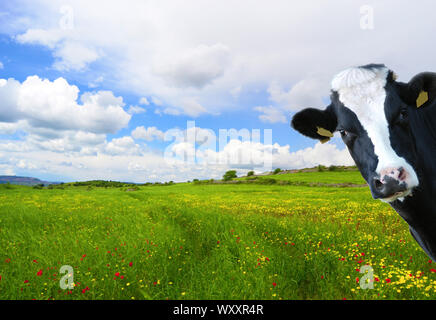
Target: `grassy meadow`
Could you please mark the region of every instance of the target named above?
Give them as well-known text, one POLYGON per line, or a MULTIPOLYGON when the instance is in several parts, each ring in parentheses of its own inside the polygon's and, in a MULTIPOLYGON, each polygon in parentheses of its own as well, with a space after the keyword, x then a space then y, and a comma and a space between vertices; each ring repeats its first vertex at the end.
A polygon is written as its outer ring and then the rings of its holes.
MULTIPOLYGON (((62 189, 37 189, 21 186, 0 186, 0 299, 272 299, 434 299, 436 295, 436 267, 410 236, 406 223, 386 204, 372 199, 368 187, 315 187, 288 185, 218 184, 201 185, 186 183, 166 186, 140 186, 137 191, 124 188, 101 188, 66 186, 62 189), (65 264, 73 267, 74 289, 60 290, 60 268, 65 264), (365 264, 373 268, 372 289, 361 289, 360 280, 369 274, 359 273, 365 264)), ((288 179, 333 183, 363 183, 358 172, 313 172, 288 175, 288 179)), ((286 175, 277 175, 278 179, 286 179, 286 175)))

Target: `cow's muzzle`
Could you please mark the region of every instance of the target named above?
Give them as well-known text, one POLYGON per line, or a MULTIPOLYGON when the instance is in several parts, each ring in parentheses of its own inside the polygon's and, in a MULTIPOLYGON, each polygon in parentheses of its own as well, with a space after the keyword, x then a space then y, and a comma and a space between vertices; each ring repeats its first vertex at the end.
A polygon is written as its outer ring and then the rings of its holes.
POLYGON ((374 199, 379 199, 387 202, 391 202, 399 198, 407 196, 411 193, 407 181, 408 174, 404 168, 401 167, 397 169, 393 169, 383 170, 381 174, 374 177, 370 184, 371 191, 374 199))

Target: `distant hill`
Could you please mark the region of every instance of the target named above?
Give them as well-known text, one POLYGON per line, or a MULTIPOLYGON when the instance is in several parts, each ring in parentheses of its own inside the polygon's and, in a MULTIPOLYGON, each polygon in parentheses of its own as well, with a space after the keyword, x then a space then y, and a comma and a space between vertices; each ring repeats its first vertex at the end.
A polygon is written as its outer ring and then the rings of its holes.
POLYGON ((43 181, 39 179, 31 177, 27 177, 9 176, 0 176, 0 184, 4 184, 11 183, 9 184, 19 185, 34 186, 40 184, 48 185, 53 184, 59 184, 54 182, 43 181))

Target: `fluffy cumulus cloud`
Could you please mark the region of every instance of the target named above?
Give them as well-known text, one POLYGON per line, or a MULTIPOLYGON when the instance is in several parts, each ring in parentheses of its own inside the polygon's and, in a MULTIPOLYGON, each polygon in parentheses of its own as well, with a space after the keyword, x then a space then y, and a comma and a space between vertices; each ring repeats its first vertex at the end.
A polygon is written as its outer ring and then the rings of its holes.
POLYGON ((67 181, 74 180, 105 179, 128 181, 142 183, 148 181, 185 181, 194 179, 221 178, 224 172, 230 169, 236 169, 240 175, 250 170, 262 172, 278 167, 283 168, 298 168, 311 167, 321 164, 328 166, 333 165, 352 165, 353 162, 346 149, 339 149, 333 144, 324 144, 318 143, 311 147, 301 150, 292 150, 291 146, 253 140, 233 138, 221 145, 221 140, 209 129, 194 127, 183 130, 170 130, 164 132, 154 127, 139 127, 132 132, 132 136, 124 136, 107 141, 106 135, 72 131, 61 133, 47 129, 33 129, 27 138, 21 141, 7 140, 0 140, 0 174, 12 173, 18 170, 66 177, 67 181), (163 139, 168 142, 164 151, 153 151, 135 141, 142 139, 148 141, 155 139, 163 139))
POLYGON ((337 165, 353 165, 354 163, 346 149, 339 150, 334 144, 324 144, 318 143, 313 147, 291 152, 289 145, 282 146, 278 144, 264 144, 260 142, 256 142, 236 140, 232 140, 220 150, 195 148, 194 144, 187 142, 181 142, 173 145, 172 150, 176 158, 185 160, 194 157, 196 162, 209 165, 223 165, 230 168, 270 170, 275 167, 288 168, 300 168, 313 167, 321 164, 326 166, 337 165))
POLYGON ((163 132, 155 127, 150 127, 146 128, 143 126, 141 126, 136 128, 136 129, 132 131, 132 137, 136 139, 140 139, 148 141, 161 140, 165 139, 164 138, 164 132, 163 132))
POLYGON ((0 82, 0 98, 3 102, 0 106, 0 122, 16 122, 24 119, 32 127, 62 130, 81 130, 94 133, 115 133, 128 124, 131 116, 123 110, 124 103, 122 97, 115 97, 111 91, 101 91, 93 93, 84 93, 79 99, 79 89, 62 78, 51 81, 35 76, 31 76, 21 83, 13 79, 4 80, 0 82))
POLYGON ((16 40, 20 43, 25 44, 37 44, 45 46, 53 50, 53 55, 56 59, 54 64, 54 68, 60 71, 83 71, 91 63, 95 61, 99 58, 99 55, 95 49, 78 41, 72 40, 69 35, 71 34, 62 29, 52 29, 48 30, 40 29, 29 29, 24 33, 16 36, 16 40))
POLYGON ((8 160, 9 165, 19 169, 28 170, 40 170, 46 166, 41 163, 37 165, 32 165, 31 158, 26 159, 27 154, 38 152, 48 155, 54 153, 62 154, 66 158, 79 154, 93 156, 100 154, 139 154, 138 147, 133 143, 133 139, 127 139, 107 141, 107 135, 116 133, 128 125, 131 115, 123 109, 124 103, 122 97, 117 97, 110 91, 86 92, 80 95, 77 87, 68 83, 64 78, 59 78, 53 81, 42 79, 37 76, 31 76, 22 82, 12 79, 0 79, 0 98, 3 102, 0 106, 0 134, 8 136, 18 134, 19 140, 4 138, 0 140, 0 147, 5 154, 12 155, 23 160, 19 162, 8 160))

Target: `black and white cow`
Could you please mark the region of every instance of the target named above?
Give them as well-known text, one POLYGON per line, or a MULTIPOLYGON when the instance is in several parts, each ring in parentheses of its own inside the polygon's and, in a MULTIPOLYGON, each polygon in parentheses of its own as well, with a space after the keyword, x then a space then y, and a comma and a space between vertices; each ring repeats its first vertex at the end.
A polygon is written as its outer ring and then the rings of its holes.
POLYGON ((388 202, 408 224, 412 235, 429 257, 436 261, 436 78, 436 73, 427 72, 418 74, 408 83, 397 82, 395 74, 383 65, 372 64, 348 69, 335 76, 332 82, 331 103, 325 110, 309 108, 301 111, 294 116, 291 123, 292 127, 304 135, 324 142, 333 136, 332 132, 339 131, 343 140, 363 177, 367 182, 374 198, 388 202))

